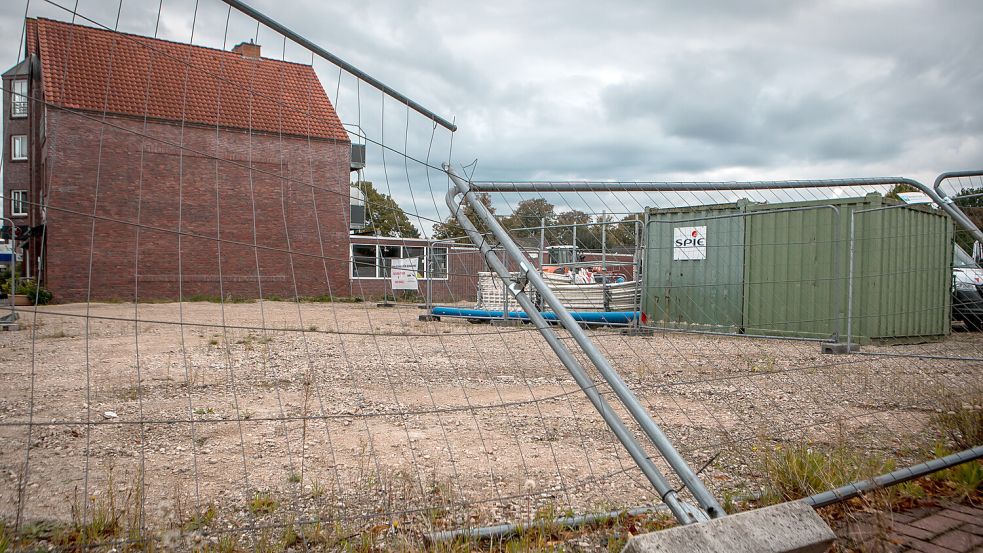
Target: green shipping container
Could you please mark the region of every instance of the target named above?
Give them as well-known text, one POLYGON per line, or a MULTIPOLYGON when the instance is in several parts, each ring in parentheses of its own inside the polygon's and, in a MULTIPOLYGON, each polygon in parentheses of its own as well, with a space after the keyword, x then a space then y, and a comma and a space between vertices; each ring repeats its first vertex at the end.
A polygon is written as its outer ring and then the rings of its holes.
POLYGON ((647 217, 644 248, 642 308, 651 326, 758 335, 844 340, 848 332, 854 342, 885 341, 915 341, 944 336, 950 332, 950 301, 953 226, 950 219, 940 211, 927 206, 902 205, 874 193, 862 198, 760 204, 742 200, 731 204, 650 210, 647 217))

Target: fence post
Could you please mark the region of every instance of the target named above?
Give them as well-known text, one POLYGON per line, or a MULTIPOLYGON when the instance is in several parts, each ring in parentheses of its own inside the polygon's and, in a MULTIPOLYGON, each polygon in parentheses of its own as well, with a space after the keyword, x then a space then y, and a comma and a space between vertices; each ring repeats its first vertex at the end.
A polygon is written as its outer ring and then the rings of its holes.
MULTIPOLYGON (((607 276, 606 251, 606 234, 607 222, 602 220, 601 229, 601 234, 602 264, 602 270, 607 276)), ((605 278, 606 281, 606 275, 605 278)))

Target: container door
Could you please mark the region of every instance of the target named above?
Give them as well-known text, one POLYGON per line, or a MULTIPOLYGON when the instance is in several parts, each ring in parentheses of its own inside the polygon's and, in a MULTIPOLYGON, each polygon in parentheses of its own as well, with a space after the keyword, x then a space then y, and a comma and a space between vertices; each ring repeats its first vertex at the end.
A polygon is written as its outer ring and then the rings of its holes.
POLYGON ((691 211, 656 212, 650 215, 645 255, 645 290, 643 304, 650 324, 655 326, 726 332, 739 332, 742 325, 742 297, 744 222, 737 207, 727 209, 702 209, 691 211))
POLYGON ((746 334, 822 338, 833 337, 841 325, 846 287, 840 276, 845 269, 847 250, 843 222, 834 210, 824 207, 806 208, 796 211, 772 211, 776 206, 754 206, 747 220, 747 258, 744 293, 746 314, 746 334))

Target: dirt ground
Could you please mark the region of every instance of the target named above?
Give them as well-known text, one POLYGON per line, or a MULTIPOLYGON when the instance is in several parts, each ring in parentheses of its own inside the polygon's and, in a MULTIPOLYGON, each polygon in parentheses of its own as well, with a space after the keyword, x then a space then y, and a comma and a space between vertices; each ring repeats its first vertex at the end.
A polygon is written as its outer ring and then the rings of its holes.
MULTIPOLYGON (((146 519, 161 524, 212 504, 228 519, 257 517, 275 511, 256 504, 257 498, 272 498, 283 516, 321 516, 417 524, 425 511, 432 526, 526 520, 545 510, 584 512, 656 503, 656 495, 539 334, 529 326, 495 327, 452 320, 419 323, 415 305, 384 309, 371 304, 263 302, 224 305, 203 303, 59 305, 21 311, 21 331, 0 333, 0 520, 69 519, 85 498, 126 502, 143 483, 146 519)), ((702 477, 718 498, 753 495, 764 485, 759 450, 804 440, 818 444, 843 443, 898 458, 898 465, 925 460, 916 449, 936 438, 927 425, 939 393, 958 394, 966 382, 979 382, 982 364, 971 359, 983 355, 983 336, 956 332, 944 342, 909 346, 865 347, 862 355, 822 355, 818 343, 671 333, 626 337, 614 329, 593 329, 590 334, 696 471, 708 463, 702 477), (911 353, 932 354, 933 358, 905 357, 911 353)))

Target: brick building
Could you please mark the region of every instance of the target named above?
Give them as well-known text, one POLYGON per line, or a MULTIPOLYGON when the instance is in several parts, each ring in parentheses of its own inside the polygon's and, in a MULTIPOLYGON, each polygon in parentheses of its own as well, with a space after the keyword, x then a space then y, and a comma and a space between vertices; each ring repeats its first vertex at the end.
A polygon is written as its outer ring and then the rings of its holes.
MULTIPOLYGON (((139 300, 201 296, 269 297, 375 295, 383 286, 351 263, 356 252, 349 232, 351 141, 311 66, 262 58, 259 44, 242 44, 225 51, 41 19, 27 21, 26 60, 4 73, 4 137, 7 142, 4 178, 4 209, 25 241, 25 272, 42 280, 60 302, 108 299, 139 300)), ((445 283, 440 297, 462 299, 445 283)), ((445 280, 457 273, 445 267, 436 277, 445 280)), ((413 255, 426 242, 406 246, 413 255)))

